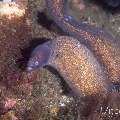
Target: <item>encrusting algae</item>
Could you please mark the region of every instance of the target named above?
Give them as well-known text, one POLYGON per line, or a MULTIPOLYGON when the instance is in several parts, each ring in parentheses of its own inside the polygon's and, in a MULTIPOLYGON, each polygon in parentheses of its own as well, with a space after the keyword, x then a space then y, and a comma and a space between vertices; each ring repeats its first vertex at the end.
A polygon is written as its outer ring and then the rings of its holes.
POLYGON ((22 58, 21 50, 28 46, 31 40, 32 36, 32 27, 31 22, 30 13, 27 7, 28 2, 27 1, 27 0, 22 1, 20 0, 16 0, 18 1, 10 2, 0 2, 0 77, 1 81, 0 82, 7 84, 10 82, 16 81, 18 80, 21 73, 21 71, 18 67, 19 65, 18 60, 22 58))

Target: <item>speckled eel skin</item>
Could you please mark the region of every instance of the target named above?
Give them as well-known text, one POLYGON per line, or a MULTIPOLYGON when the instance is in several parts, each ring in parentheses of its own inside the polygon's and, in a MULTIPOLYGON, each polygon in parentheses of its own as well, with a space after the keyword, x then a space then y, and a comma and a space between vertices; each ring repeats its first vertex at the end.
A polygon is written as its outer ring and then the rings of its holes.
POLYGON ((99 28, 96 28, 87 24, 82 23, 77 21, 71 16, 67 13, 66 4, 67 0, 46 0, 48 11, 57 25, 65 32, 71 37, 64 36, 56 38, 56 39, 50 42, 38 46, 33 52, 29 61, 28 62, 28 71, 34 70, 36 68, 41 67, 47 65, 49 65, 53 67, 58 71, 75 93, 80 94, 87 95, 91 95, 104 92, 108 92, 110 86, 112 82, 120 82, 120 72, 119 74, 120 68, 120 42, 115 39, 107 32, 99 28))

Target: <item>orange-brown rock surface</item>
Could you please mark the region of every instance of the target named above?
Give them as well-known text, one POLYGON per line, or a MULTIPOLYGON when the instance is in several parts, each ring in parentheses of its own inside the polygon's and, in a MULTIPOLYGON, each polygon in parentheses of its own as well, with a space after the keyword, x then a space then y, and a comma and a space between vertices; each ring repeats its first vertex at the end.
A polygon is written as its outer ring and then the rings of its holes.
MULTIPOLYGON (((8 82, 15 79, 17 80, 19 76, 17 71, 21 71, 19 65, 20 64, 22 64, 21 62, 19 63, 20 59, 22 59, 22 50, 26 47, 27 47, 32 38, 31 31, 31 20, 28 8, 27 7, 27 0, 23 1, 17 0, 17 2, 3 3, 0 4, 0 82, 2 82, 6 84, 8 82)), ((20 72, 19 73, 20 75, 20 72)))

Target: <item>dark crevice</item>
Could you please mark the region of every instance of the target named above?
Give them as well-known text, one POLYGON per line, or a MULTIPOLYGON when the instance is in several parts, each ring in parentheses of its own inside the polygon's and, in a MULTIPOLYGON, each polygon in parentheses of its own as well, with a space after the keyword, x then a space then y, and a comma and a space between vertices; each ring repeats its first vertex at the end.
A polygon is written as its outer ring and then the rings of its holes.
POLYGON ((50 40, 51 39, 43 38, 33 38, 29 45, 30 46, 21 50, 21 53, 23 57, 17 61, 18 67, 23 70, 25 70, 27 65, 27 63, 33 50, 39 45, 44 43, 50 40))
POLYGON ((50 30, 51 28, 52 23, 53 25, 53 20, 49 19, 45 13, 43 12, 41 12, 37 11, 37 23, 41 25, 47 29, 50 30))
POLYGON ((52 31, 59 34, 64 35, 66 34, 62 31, 62 29, 54 22, 55 21, 51 19, 53 18, 49 18, 49 17, 45 12, 41 12, 37 11, 36 16, 37 16, 36 19, 37 23, 43 27, 50 31, 52 31))

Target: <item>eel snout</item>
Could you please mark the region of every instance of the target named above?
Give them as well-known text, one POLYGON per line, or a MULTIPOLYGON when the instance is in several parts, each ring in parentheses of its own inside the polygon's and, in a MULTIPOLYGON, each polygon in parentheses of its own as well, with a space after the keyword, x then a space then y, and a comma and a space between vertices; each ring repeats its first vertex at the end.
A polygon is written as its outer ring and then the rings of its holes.
POLYGON ((41 67, 42 67, 47 64, 48 60, 50 56, 51 51, 50 46, 50 41, 47 42, 37 46, 33 51, 31 54, 30 58, 27 65, 27 71, 29 72, 41 67))

